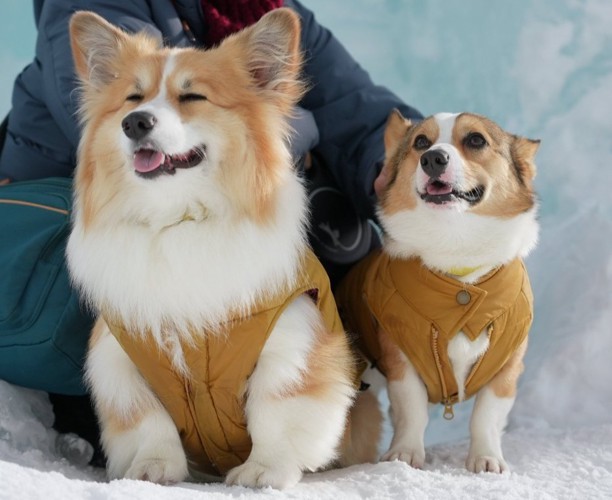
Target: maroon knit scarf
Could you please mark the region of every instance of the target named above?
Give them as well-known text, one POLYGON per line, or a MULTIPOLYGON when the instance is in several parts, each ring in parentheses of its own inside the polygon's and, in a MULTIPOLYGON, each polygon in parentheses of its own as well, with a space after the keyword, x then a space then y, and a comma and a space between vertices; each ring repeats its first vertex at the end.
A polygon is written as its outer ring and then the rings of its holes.
POLYGON ((207 27, 207 31, 205 43, 209 46, 215 45, 230 34, 240 30, 256 22, 266 13, 283 5, 283 0, 200 0, 205 20, 207 27))

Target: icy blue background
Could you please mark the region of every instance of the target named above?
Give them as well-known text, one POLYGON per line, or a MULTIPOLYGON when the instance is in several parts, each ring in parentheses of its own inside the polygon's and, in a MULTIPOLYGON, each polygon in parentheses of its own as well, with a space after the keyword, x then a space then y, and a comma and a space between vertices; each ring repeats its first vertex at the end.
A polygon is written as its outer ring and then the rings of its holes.
MULTIPOLYGON (((378 83, 385 85, 426 114, 442 111, 470 111, 485 114, 512 132, 543 140, 539 153, 537 186, 541 200, 541 244, 528 260, 536 302, 536 317, 526 362, 527 368, 510 425, 543 425, 560 426, 611 421, 612 391, 612 195, 612 1, 608 0, 462 0, 304 0, 317 14, 320 22, 331 28, 378 83)), ((13 78, 33 54, 35 32, 30 1, 0 0, 0 116, 8 112, 13 78)), ((468 405, 458 409, 454 423, 443 422, 434 409, 428 435, 428 443, 460 437, 467 433, 468 405)))
POLYGON ((10 108, 10 103, 13 81, 15 77, 32 58, 34 54, 35 38, 36 34, 33 17, 33 7, 32 2, 25 0, 0 0, 0 117, 4 117, 10 108))

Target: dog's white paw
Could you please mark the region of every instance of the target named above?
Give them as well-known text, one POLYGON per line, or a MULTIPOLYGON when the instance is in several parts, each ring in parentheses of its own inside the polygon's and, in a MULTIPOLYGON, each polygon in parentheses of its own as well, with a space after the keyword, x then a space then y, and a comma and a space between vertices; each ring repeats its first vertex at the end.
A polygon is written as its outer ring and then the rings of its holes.
POLYGON ((510 471, 509 467, 502 457, 497 457, 489 455, 469 455, 466 461, 466 468, 471 472, 477 473, 484 472, 504 473, 510 471))
POLYGON ((126 472, 124 477, 130 479, 142 480, 160 484, 171 484, 181 482, 187 478, 188 472, 186 460, 172 460, 168 459, 151 457, 151 458, 135 460, 126 472))
POLYGON ((254 461, 247 460, 245 463, 232 469, 227 475, 225 481, 226 485, 236 485, 255 488, 270 487, 277 489, 285 489, 296 485, 300 480, 302 476, 301 470, 297 467, 273 467, 264 465, 254 461))
POLYGON ((421 469, 425 462, 425 451, 423 448, 393 447, 381 457, 381 461, 393 461, 398 460, 406 463, 414 468, 421 469))

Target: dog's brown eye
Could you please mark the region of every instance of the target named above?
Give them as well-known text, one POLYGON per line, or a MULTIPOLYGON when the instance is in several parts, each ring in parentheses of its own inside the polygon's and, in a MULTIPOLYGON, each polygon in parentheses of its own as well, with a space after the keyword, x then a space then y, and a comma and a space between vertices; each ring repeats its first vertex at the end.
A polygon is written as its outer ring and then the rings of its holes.
POLYGON ((464 140, 464 144, 468 147, 474 149, 481 149, 487 145, 486 139, 479 133, 470 133, 464 140))
POLYGON ((431 146, 431 142, 425 135, 421 134, 416 137, 414 141, 414 148, 418 150, 423 150, 427 149, 431 146))
POLYGON ((142 101, 144 97, 142 94, 135 93, 127 96, 126 101, 134 102, 138 102, 142 101))
POLYGON ((203 101, 207 100, 207 97, 203 95, 194 93, 185 93, 187 94, 183 94, 179 95, 179 102, 183 103, 188 102, 203 101))

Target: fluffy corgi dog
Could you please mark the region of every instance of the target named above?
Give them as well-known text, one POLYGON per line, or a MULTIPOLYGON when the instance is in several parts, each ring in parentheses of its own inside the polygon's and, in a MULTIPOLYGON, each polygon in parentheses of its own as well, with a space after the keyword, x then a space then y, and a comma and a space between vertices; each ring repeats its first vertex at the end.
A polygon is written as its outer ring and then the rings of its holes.
POLYGON ((90 342, 85 370, 100 421, 109 476, 169 483, 185 480, 191 470, 197 475, 224 477, 227 484, 282 488, 296 484, 304 472, 319 469, 336 458, 354 394, 354 363, 323 269, 307 247, 305 232, 307 209, 304 187, 293 168, 288 146, 288 118, 304 91, 300 80, 299 17, 287 8, 269 12, 255 25, 227 38, 219 47, 209 50, 163 48, 145 34, 128 35, 94 14, 80 11, 71 18, 70 33, 75 66, 82 85, 81 115, 83 130, 75 179, 75 214, 67 251, 72 278, 99 315, 90 342))
POLYGON ((438 114, 413 125, 395 111, 389 118, 385 133, 385 164, 379 180, 379 217, 385 232, 383 249, 369 256, 351 271, 340 287, 336 296, 346 328, 359 334, 362 348, 386 376, 394 431, 390 449, 382 456, 383 460, 402 460, 419 469, 425 462, 424 433, 428 419, 428 402, 444 404, 444 418, 453 418, 453 404, 477 395, 470 425, 471 443, 466 465, 471 472, 509 470, 501 450, 501 435, 514 400, 533 311, 530 285, 522 260, 537 243, 536 200, 532 184, 535 173, 534 156, 540 143, 510 134, 488 119, 472 114, 438 114))

